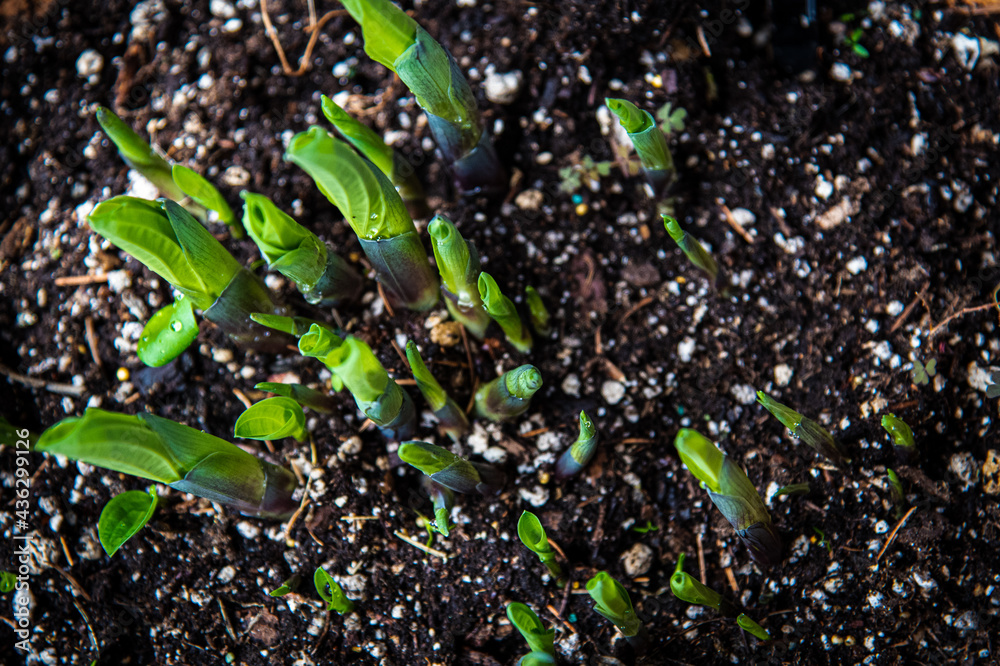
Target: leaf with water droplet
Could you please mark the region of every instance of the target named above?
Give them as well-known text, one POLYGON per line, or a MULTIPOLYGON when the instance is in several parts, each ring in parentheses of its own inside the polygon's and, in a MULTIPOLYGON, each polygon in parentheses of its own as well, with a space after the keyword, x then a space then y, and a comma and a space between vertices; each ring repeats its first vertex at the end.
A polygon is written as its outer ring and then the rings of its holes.
POLYGON ((137 353, 141 361, 149 366, 160 367, 170 362, 187 349, 196 338, 198 333, 198 326, 194 315, 192 303, 189 299, 178 299, 154 314, 143 329, 137 348, 137 353))

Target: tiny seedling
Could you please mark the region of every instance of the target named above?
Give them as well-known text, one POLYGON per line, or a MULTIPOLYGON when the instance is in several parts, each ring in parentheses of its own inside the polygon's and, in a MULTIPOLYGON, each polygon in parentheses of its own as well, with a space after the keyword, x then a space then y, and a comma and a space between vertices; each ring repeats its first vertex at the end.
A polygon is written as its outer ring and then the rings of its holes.
POLYGON ((818 544, 828 550, 828 554, 832 556, 832 544, 825 534, 822 530, 816 527, 812 527, 813 531, 819 536, 818 544))
POLYGON ((576 441, 558 460, 556 464, 556 477, 560 479, 568 478, 582 471, 592 458, 595 452, 598 441, 598 432, 593 422, 584 411, 581 411, 579 419, 579 434, 576 441))
POLYGON ((357 154, 350 145, 336 139, 321 127, 314 127, 293 137, 285 154, 285 160, 296 164, 310 176, 327 199, 338 208, 354 231, 379 281, 392 296, 406 308, 419 311, 431 309, 438 302, 439 282, 430 265, 426 252, 410 216, 401 198, 385 175, 357 154))
POLYGON ((437 483, 458 493, 466 493, 477 492, 486 495, 499 493, 505 481, 504 473, 490 465, 471 462, 441 447, 426 442, 410 441, 400 445, 398 452, 400 459, 419 470, 437 483))
POLYGON ((902 462, 907 463, 911 462, 914 458, 916 454, 915 440, 910 426, 901 419, 892 414, 885 414, 880 422, 882 426, 890 436, 898 459, 902 462))
POLYGON ((305 418, 301 406, 293 399, 279 396, 263 400, 252 405, 239 416, 235 424, 234 433, 236 437, 260 440, 275 440, 290 436, 301 442, 309 438, 305 426, 305 418))
POLYGON ((532 327, 539 336, 546 338, 550 336, 552 332, 552 328, 550 324, 550 314, 544 304, 538 292, 534 287, 529 285, 525 289, 525 300, 529 310, 530 319, 532 327))
POLYGON ((265 196, 244 191, 240 194, 244 201, 243 223, 270 268, 279 272, 294 283, 308 303, 324 306, 333 306, 359 298, 363 287, 363 279, 345 260, 329 250, 319 238, 277 207, 272 201, 265 196))
POLYGON ((901 517, 904 512, 903 508, 905 501, 905 496, 901 482, 896 472, 891 469, 887 469, 887 484, 889 488, 891 500, 894 507, 894 513, 897 518, 901 517))
POLYGON ((643 526, 634 526, 629 529, 640 534, 646 534, 653 531, 658 531, 659 529, 657 526, 653 525, 650 520, 646 520, 646 524, 643 526))
POLYGON ((762 405, 790 431, 796 439, 800 439, 809 446, 838 465, 849 462, 839 444, 831 434, 817 422, 774 400, 761 391, 757 391, 757 401, 762 405))
POLYGON ((682 570, 686 554, 680 553, 674 573, 670 579, 670 587, 673 594, 679 599, 688 603, 705 606, 713 608, 725 616, 732 617, 736 616, 739 612, 735 605, 682 570))
POLYGON ((763 568, 769 568, 780 560, 782 547, 781 540, 768 512, 756 489, 743 470, 713 443, 695 430, 681 428, 675 440, 675 446, 683 463, 708 492, 710 498, 722 514, 732 525, 737 535, 748 548, 753 559, 763 568))
POLYGON ((452 490, 434 481, 427 475, 421 477, 422 485, 432 502, 434 511, 434 519, 430 520, 422 516, 429 536, 428 547, 432 541, 433 533, 437 532, 447 539, 453 526, 450 522, 451 511, 454 505, 454 494, 452 490))
POLYGON ((298 574, 294 574, 282 583, 279 587, 268 593, 272 597, 282 597, 297 590, 301 582, 301 576, 298 574))
POLYGON ((475 398, 476 411, 479 416, 497 422, 514 418, 527 410, 533 395, 541 388, 542 380, 539 370, 532 365, 526 364, 507 372, 478 389, 475 398))
POLYGON ((560 588, 564 587, 566 583, 566 577, 561 567, 556 560, 556 553, 549 543, 544 529, 536 515, 528 511, 524 511, 519 519, 517 526, 518 537, 525 546, 537 555, 539 559, 546 567, 560 588))
POLYGON ((614 162, 608 161, 595 162, 589 155, 585 155, 578 163, 559 169, 560 184, 559 189, 565 193, 573 193, 585 184, 589 190, 600 191, 600 179, 609 175, 614 162))
POLYGON ((586 589, 595 603, 594 610, 612 622, 634 647, 638 649, 644 647, 646 631, 635 612, 628 593, 622 585, 605 571, 600 571, 586 583, 586 589))
POLYGON ((706 273, 710 278, 713 286, 718 283, 719 270, 717 262, 699 241, 682 230, 674 217, 663 214, 664 225, 668 233, 692 264, 706 273))
POLYGON ((767 641, 771 640, 771 635, 756 622, 744 614, 740 614, 736 620, 741 629, 751 634, 760 640, 767 641))
POLYGON ((82 417, 69 417, 52 426, 42 434, 34 448, 40 452, 63 455, 71 459, 162 483, 175 489, 228 505, 248 515, 282 519, 289 517, 299 504, 291 498, 297 486, 296 478, 289 470, 264 461, 228 442, 195 429, 149 413, 143 413, 133 416, 89 408, 82 417))
POLYGON ((354 609, 354 604, 351 600, 347 598, 341 586, 321 567, 316 569, 314 576, 314 585, 318 594, 325 603, 328 611, 334 611, 342 615, 352 612, 354 609))
POLYGON ((411 340, 406 343, 406 356, 418 388, 425 398, 438 421, 439 430, 450 437, 453 441, 457 441, 469 430, 469 423, 465 413, 444 390, 429 370, 420 355, 415 343, 411 340))
POLYGON ((411 18, 388 0, 345 0, 341 3, 362 28, 365 52, 373 59, 396 73, 413 94, 418 104, 425 112, 429 126, 440 151, 452 171, 457 189, 465 194, 498 195, 507 190, 507 178, 494 150, 489 134, 483 131, 474 95, 461 71, 449 53, 411 18))
POLYGON ((494 278, 487 273, 481 272, 478 279, 478 289, 485 310, 492 319, 497 322, 506 335, 508 341, 519 351, 523 353, 530 353, 533 343, 532 337, 524 322, 518 314, 512 301, 502 293, 494 278))
POLYGON ((137 355, 144 364, 151 367, 160 367, 175 359, 189 347, 197 337, 199 330, 191 300, 178 293, 176 299, 170 304, 162 308, 153 315, 143 329, 137 347, 137 355))
POLYGON ((672 103, 668 102, 658 110, 655 115, 662 132, 667 135, 677 132, 683 132, 685 128, 685 120, 688 114, 684 108, 673 108, 672 103))
POLYGON ((608 98, 604 100, 608 108, 616 115, 631 140, 642 165, 642 170, 654 193, 654 198, 662 198, 666 193, 675 176, 674 162, 663 132, 657 126, 655 119, 648 111, 642 110, 627 100, 608 98))
POLYGON ((537 615, 525 603, 513 602, 506 606, 506 614, 511 623, 521 634, 528 644, 530 650, 534 653, 541 653, 555 656, 554 643, 554 629, 545 629, 544 625, 537 615))
POLYGON ((17 585, 17 576, 11 572, 5 571, 0 571, 0 593, 7 594, 15 590, 17 585))
POLYGON ((118 549, 148 523, 154 512, 157 505, 157 496, 154 488, 150 487, 146 492, 136 490, 126 491, 115 496, 106 504, 100 515, 98 523, 98 535, 100 543, 110 558, 118 549))
POLYGON ((911 377, 914 383, 918 385, 929 385, 930 379, 936 375, 936 369, 937 359, 931 359, 925 364, 918 360, 913 361, 913 368, 911 371, 911 377))
POLYGON ((811 490, 810 483, 802 482, 804 483, 791 484, 781 487, 775 493, 773 497, 807 495, 811 490))
POLYGON ((473 243, 465 240, 453 223, 448 218, 437 214, 428 225, 428 232, 431 237, 432 249, 441 279, 441 291, 450 314, 459 322, 476 338, 482 340, 490 323, 491 319, 483 304, 478 285, 481 270, 479 256, 473 243))

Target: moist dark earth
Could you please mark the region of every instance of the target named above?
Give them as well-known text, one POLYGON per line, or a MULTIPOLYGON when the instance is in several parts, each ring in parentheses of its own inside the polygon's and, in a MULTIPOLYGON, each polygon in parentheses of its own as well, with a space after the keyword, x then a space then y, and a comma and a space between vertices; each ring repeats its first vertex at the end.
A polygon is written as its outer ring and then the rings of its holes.
MULTIPOLYGON (((271 356, 241 350, 205 321, 196 345, 164 369, 145 369, 134 352, 141 325, 170 297, 169 285, 88 230, 86 213, 115 194, 145 192, 97 126, 96 105, 110 106, 167 154, 213 179, 235 207, 241 188, 264 193, 362 269, 367 268, 350 228, 301 171, 282 160, 284 140, 322 119, 319 94, 333 95, 416 164, 434 212, 447 214, 479 249, 484 266, 519 303, 525 286, 535 285, 551 310, 556 332, 520 355, 493 329, 484 343, 456 344, 435 334, 447 312, 388 311, 370 279, 363 302, 332 311, 308 307, 286 281, 269 279, 297 313, 333 322, 370 343, 394 377, 410 378, 394 346, 416 339, 432 369, 462 406, 475 386, 523 362, 537 365, 546 383, 523 418, 500 425, 482 423, 454 450, 502 464, 509 482, 498 497, 459 496, 451 537, 436 536, 430 554, 399 538, 427 539, 416 512, 431 513, 417 477, 343 393, 334 416, 308 415, 316 450, 290 439, 251 449, 310 478, 311 502, 290 530, 165 488, 153 520, 110 559, 96 542, 96 519, 113 494, 149 485, 140 479, 32 454, 30 654, 14 650, 10 594, 2 604, 5 664, 513 664, 529 650, 503 614, 507 602, 525 602, 555 631, 560 663, 995 663, 1000 605, 997 400, 985 396, 991 372, 999 370, 997 233, 1000 13, 994 3, 821 3, 810 27, 796 20, 806 2, 773 7, 695 2, 422 2, 405 8, 454 55, 473 86, 512 183, 505 201, 460 199, 436 156, 426 123, 404 85, 363 53, 360 29, 344 14, 325 22, 301 77, 284 73, 255 1, 105 3, 2 2, 0 325, 0 414, 37 433, 88 406, 129 413, 147 410, 228 439, 257 381, 280 380, 325 386, 322 365, 293 353, 271 356), (684 129, 667 137, 679 170, 672 203, 682 225, 710 247, 726 275, 716 291, 672 244, 602 105, 605 96, 628 98, 654 114, 667 104, 687 110, 684 129), (785 540, 782 562, 762 572, 678 458, 672 442, 680 427, 697 428, 746 468, 785 540), (651 639, 638 655, 593 608, 582 584, 605 569, 625 585, 651 639), (825 424, 841 442, 852 461, 838 468, 795 439, 753 399, 757 388, 825 424), (683 552, 687 571, 734 601, 773 635, 768 643, 744 634, 731 619, 673 598, 668 580, 683 552), (573 582, 561 591, 516 537, 515 522, 525 508, 539 514, 573 582), (558 483, 550 477, 556 456, 575 439, 579 410, 590 413, 600 432, 599 454, 580 476, 558 483), (310 582, 320 565, 341 582, 357 609, 346 617, 325 611, 310 582), (901 465, 879 420, 890 411, 913 426, 918 456, 901 465), (278 599, 266 594, 296 573, 304 579, 297 592, 278 599), (893 502, 886 476, 891 467, 902 480, 905 499, 893 502), (487 93, 487 79, 514 72, 512 86, 487 93), (806 495, 776 496, 778 487, 808 482, 806 495)), ((271 0, 268 9, 293 70, 308 45, 307 3, 271 0)), ((2 567, 14 571, 14 441, 4 441, 2 567)), ((260 259, 251 242, 211 229, 245 266, 260 259)), ((416 437, 445 444, 425 417, 416 437)), ((340 6, 319 2, 317 17, 340 6)))

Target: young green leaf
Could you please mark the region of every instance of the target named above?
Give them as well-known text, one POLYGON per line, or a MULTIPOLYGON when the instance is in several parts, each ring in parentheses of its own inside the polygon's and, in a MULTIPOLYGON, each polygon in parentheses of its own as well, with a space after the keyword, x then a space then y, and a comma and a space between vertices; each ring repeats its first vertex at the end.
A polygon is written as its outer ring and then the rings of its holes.
POLYGON ((537 334, 543 337, 550 337, 552 330, 550 323, 550 315, 543 302, 540 295, 534 287, 529 285, 525 289, 525 298, 529 311, 531 324, 537 334))
POLYGON ((433 254, 442 280, 441 291, 449 311, 454 319, 462 324, 476 338, 482 340, 491 320, 483 305, 478 286, 478 280, 481 272, 479 256, 473 243, 466 241, 452 222, 442 215, 436 215, 428 225, 428 231, 431 237, 433 254))
POLYGON ((911 462, 915 456, 916 450, 914 437, 911 428, 901 419, 892 414, 885 414, 881 421, 881 425, 887 432, 891 436, 894 448, 899 459, 904 462, 911 462))
POLYGON ((612 622, 627 638, 638 637, 643 627, 635 612, 628 594, 622 585, 605 571, 600 571, 586 583, 586 589, 595 603, 594 610, 612 622))
POLYGON ((278 518, 288 517, 299 504, 291 499, 298 482, 289 470, 261 460, 230 443, 203 432, 148 413, 133 416, 89 408, 82 417, 69 417, 51 427, 41 435, 35 447, 40 452, 63 455, 74 460, 163 483, 176 489, 231 506, 248 515, 278 518))
POLYGON ((262 440, 275 440, 290 436, 301 442, 309 438, 305 426, 305 417, 301 407, 295 400, 285 397, 274 397, 263 400, 252 405, 239 416, 235 425, 235 437, 262 440))
POLYGON ((140 173, 157 187, 164 196, 178 201, 184 198, 184 193, 174 182, 169 164, 153 150, 153 148, 128 125, 109 109, 99 106, 96 115, 99 124, 115 145, 124 161, 132 168, 140 173))
POLYGON ((175 359, 189 347, 197 337, 199 331, 191 300, 180 294, 174 302, 162 308, 153 315, 143 329, 137 347, 137 355, 144 364, 151 367, 160 367, 175 359))
POLYGON ((478 289, 484 307, 489 316, 500 325, 510 343, 517 349, 523 353, 530 352, 533 342, 530 332, 518 314, 512 301, 503 294, 496 282, 488 273, 481 272, 478 279, 478 289))
POLYGON ((452 490, 434 481, 430 477, 425 475, 421 479, 422 486, 432 501, 434 513, 433 529, 447 538, 451 529, 450 518, 451 512, 454 505, 454 494, 452 490))
POLYGON ((817 422, 807 418, 794 410, 774 400, 761 391, 757 391, 757 401, 762 405, 798 438, 836 464, 841 465, 847 460, 841 447, 831 434, 817 422))
POLYGON ((716 592, 705 586, 699 581, 683 571, 683 566, 685 554, 681 553, 678 558, 678 562, 670 581, 671 591, 676 597, 688 603, 706 606, 713 608, 727 616, 734 616, 739 613, 735 606, 716 592))
POLYGON ((123 492, 112 498, 105 506, 101 513, 98 523, 98 534, 100 543, 110 558, 118 549, 148 523, 157 505, 157 497, 154 488, 150 487, 147 492, 135 490, 123 492))
POLYGON ((415 310, 428 310, 438 301, 439 283, 431 268, 426 253, 411 219, 401 199, 385 175, 362 158, 346 143, 336 140, 322 128, 314 127, 307 131, 294 135, 284 158, 299 166, 310 175, 320 190, 342 213, 355 232, 380 281, 405 307, 415 310))
POLYGON ((330 414, 337 408, 337 400, 326 394, 301 384, 290 384, 270 382, 263 382, 255 385, 255 390, 268 392, 294 400, 298 404, 323 414, 330 414))
POLYGON ((202 176, 186 166, 174 164, 171 171, 172 178, 181 191, 202 207, 217 212, 220 221, 230 227, 233 238, 242 238, 244 234, 241 226, 237 223, 233 211, 217 188, 210 182, 202 176))
POLYGON ((771 640, 771 635, 756 622, 748 617, 744 614, 740 614, 737 618, 737 624, 745 631, 753 635, 760 640, 767 641, 771 640))
POLYGON ((0 593, 6 594, 16 589, 17 582, 17 576, 11 572, 5 571, 0 571, 0 593))
POLYGON ((268 593, 272 597, 281 597, 295 591, 299 586, 301 582, 301 577, 299 574, 295 574, 283 582, 279 587, 268 593))
POLYGON ((559 587, 565 587, 566 579, 561 567, 556 560, 555 550, 550 546, 544 529, 536 515, 525 510, 519 519, 517 526, 518 537, 525 546, 537 555, 539 559, 547 568, 559 587))
POLYGON ((354 608, 353 602, 347 598, 342 588, 325 570, 321 567, 316 569, 314 576, 314 585, 319 595, 326 604, 328 611, 332 610, 342 615, 352 612, 354 608))
POLYGON ((805 482, 801 483, 791 484, 781 487, 774 493, 774 497, 804 495, 808 494, 811 490, 810 484, 805 482))
POLYGON ((512 602, 506 606, 506 614, 511 623, 521 634, 527 643, 531 651, 555 655, 554 644, 554 629, 546 630, 541 620, 527 605, 517 602, 512 602))
POLYGON ((332 330, 326 325, 304 317, 293 317, 280 315, 260 313, 252 313, 250 316, 253 321, 267 327, 293 336, 299 338, 310 332, 313 325, 332 332, 332 330))
POLYGON ((654 118, 648 111, 642 110, 626 100, 622 99, 606 98, 605 103, 610 110, 617 115, 622 126, 627 132, 642 163, 642 169, 656 197, 660 198, 665 194, 674 177, 674 165, 672 156, 663 133, 657 126, 654 118))
POLYGON ((397 452, 400 459, 424 473, 437 483, 458 493, 469 493, 476 491, 482 494, 495 494, 499 492, 505 480, 502 472, 491 465, 473 463, 441 447, 426 442, 410 441, 402 443, 397 452))
POLYGON ((747 546, 753 559, 763 568, 768 568, 780 560, 782 545, 778 533, 764 504, 752 483, 741 468, 700 433, 690 429, 681 429, 675 439, 675 446, 683 463, 708 492, 710 498, 723 515, 732 525, 737 535, 747 546))
POLYGON ((464 412, 445 391, 430 372, 421 357, 413 340, 407 342, 406 349, 406 356, 418 388, 424 396, 438 421, 440 431, 450 437, 457 442, 469 429, 469 422, 464 412))
POLYGON ((592 420, 581 410, 579 421, 579 435, 576 441, 559 459, 556 464, 556 478, 564 479, 579 473, 589 462, 595 453, 598 440, 598 433, 592 420))
POLYGON ((475 401, 477 414, 492 421, 502 421, 516 417, 528 409, 532 397, 542 386, 541 374, 534 366, 526 364, 507 372, 483 386, 476 392, 475 401))
POLYGON ((717 283, 719 273, 718 264, 701 243, 696 239, 683 231, 675 219, 668 215, 662 215, 667 232, 691 262, 698 268, 708 274, 713 285, 717 283))

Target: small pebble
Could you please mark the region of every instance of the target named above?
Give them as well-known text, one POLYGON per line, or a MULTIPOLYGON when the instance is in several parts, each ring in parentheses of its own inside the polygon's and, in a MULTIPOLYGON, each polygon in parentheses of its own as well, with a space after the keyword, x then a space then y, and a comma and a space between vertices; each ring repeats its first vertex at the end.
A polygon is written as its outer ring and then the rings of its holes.
POLYGON ((650 570, 654 556, 653 550, 648 546, 642 543, 635 543, 629 550, 622 554, 621 558, 624 569, 627 575, 632 578, 645 574, 650 570))
POLYGON ((620 382, 613 380, 608 380, 603 383, 601 387, 601 394, 607 403, 613 405, 617 404, 622 400, 625 395, 625 386, 620 382))
POLYGON ((81 53, 76 64, 78 75, 82 78, 88 78, 97 74, 103 69, 104 59, 102 55, 93 49, 88 49, 81 53))
POLYGON ((487 99, 493 103, 506 105, 514 102, 517 98, 521 88, 523 77, 522 72, 515 70, 511 72, 503 74, 492 72, 487 75, 483 83, 487 99))

